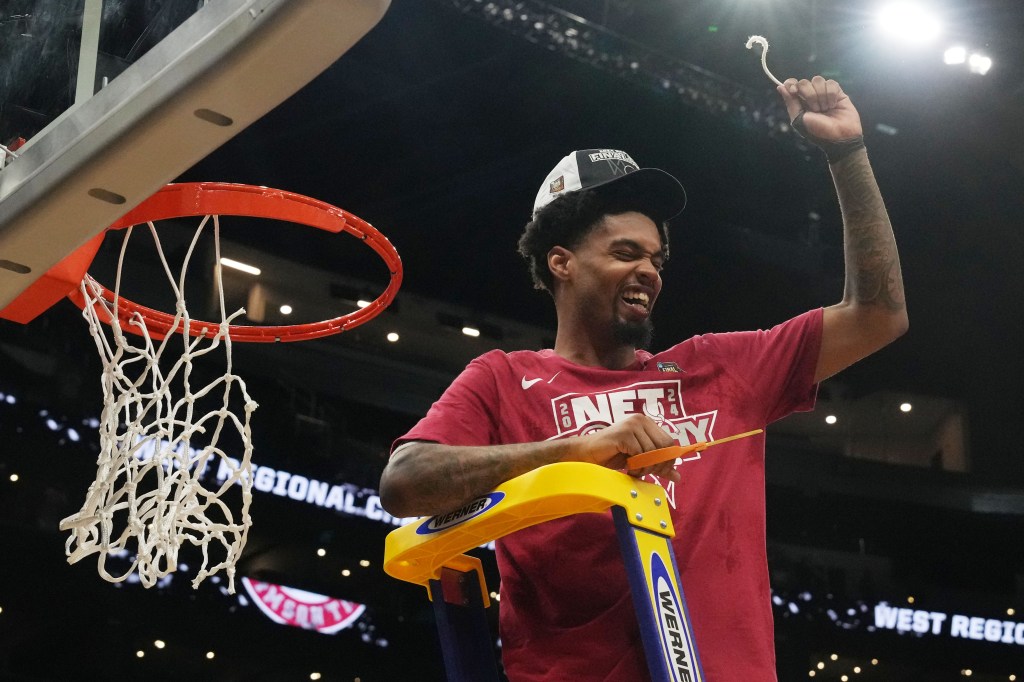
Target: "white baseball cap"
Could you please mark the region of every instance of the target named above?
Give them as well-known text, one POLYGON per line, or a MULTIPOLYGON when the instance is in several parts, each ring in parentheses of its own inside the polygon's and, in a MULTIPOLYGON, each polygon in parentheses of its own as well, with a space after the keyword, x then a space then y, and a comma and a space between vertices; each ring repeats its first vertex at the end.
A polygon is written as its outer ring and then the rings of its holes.
POLYGON ((597 188, 616 183, 617 187, 630 185, 638 192, 643 209, 659 222, 672 219, 682 211, 686 203, 686 193, 680 182, 672 175, 660 169, 642 168, 624 151, 609 149, 586 149, 572 152, 563 158, 547 176, 539 189, 534 206, 534 214, 556 198, 574 191, 597 188))

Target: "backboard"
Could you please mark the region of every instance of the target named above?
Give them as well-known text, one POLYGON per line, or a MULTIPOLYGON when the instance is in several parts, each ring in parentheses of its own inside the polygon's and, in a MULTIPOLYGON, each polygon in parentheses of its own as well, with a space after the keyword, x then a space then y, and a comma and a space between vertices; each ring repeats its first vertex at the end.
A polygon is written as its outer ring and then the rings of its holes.
POLYGON ((391 0, 197 0, 168 2, 127 0, 8 0, 0 11, 0 144, 16 149, 13 155, 0 151, 0 311, 60 261, 101 232, 110 224, 300 89, 339 58, 381 19, 391 0))

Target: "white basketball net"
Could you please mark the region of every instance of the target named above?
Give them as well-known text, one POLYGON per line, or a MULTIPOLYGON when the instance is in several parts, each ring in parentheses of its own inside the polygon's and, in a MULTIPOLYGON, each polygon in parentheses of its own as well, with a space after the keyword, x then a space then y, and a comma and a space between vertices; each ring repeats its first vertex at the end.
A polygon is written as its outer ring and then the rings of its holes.
POLYGON ((115 313, 125 252, 133 228, 128 228, 118 262, 114 305, 101 298, 99 285, 88 274, 83 282, 84 314, 103 363, 102 383, 104 403, 99 430, 100 448, 97 477, 89 487, 82 510, 62 521, 59 528, 72 532, 65 545, 69 564, 98 553, 98 572, 107 581, 121 582, 135 571, 146 588, 178 569, 178 551, 185 542, 201 548, 203 561, 192 588, 222 569, 226 571, 230 593, 234 593, 235 564, 244 547, 251 522, 249 515, 252 482, 250 418, 257 405, 248 395, 244 381, 232 372, 231 341, 227 327, 244 309, 226 316, 220 262, 219 219, 213 215, 215 248, 215 284, 220 306, 219 328, 214 339, 182 333, 191 322, 183 296, 186 270, 202 231, 212 216, 205 216, 195 234, 176 282, 168 265, 152 222, 148 223, 163 267, 177 300, 173 329, 160 340, 154 340, 138 312, 128 323, 138 334, 125 333, 115 313), (208 384, 197 386, 192 362, 222 349, 227 363, 224 374, 208 384), (237 518, 220 496, 240 482, 242 506, 237 518), (133 556, 131 567, 121 575, 111 575, 106 566, 109 557, 133 556), (242 442, 241 458, 231 458, 218 444, 223 434, 242 442), (213 489, 204 486, 201 478, 226 470, 231 473, 213 489), (171 348, 181 342, 182 354, 167 369, 171 348), (231 411, 232 402, 242 405, 238 414, 231 411), (211 402, 219 400, 221 405, 205 412, 211 402), (101 322, 100 310, 112 324, 101 322))

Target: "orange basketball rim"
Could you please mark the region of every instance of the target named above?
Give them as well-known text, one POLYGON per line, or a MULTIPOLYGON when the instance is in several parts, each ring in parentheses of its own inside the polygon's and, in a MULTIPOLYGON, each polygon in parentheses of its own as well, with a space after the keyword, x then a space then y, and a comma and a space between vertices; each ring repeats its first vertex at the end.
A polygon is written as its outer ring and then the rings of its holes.
MULTIPOLYGON (((172 218, 227 215, 273 219, 306 225, 332 233, 345 232, 363 241, 384 261, 390 275, 390 281, 384 291, 368 305, 349 314, 313 323, 275 326, 229 325, 228 334, 233 341, 267 343, 309 340, 339 333, 357 327, 381 313, 393 300, 401 284, 403 273, 401 259, 391 242, 373 226, 353 214, 324 202, 291 192, 250 185, 206 182, 169 184, 130 211, 107 229, 116 230, 172 218)), ((86 304, 80 285, 104 237, 105 231, 81 247, 49 271, 0 313, 0 317, 27 323, 66 295, 82 309, 86 304)), ((97 303, 93 305, 102 321, 109 323, 113 321, 112 309, 123 329, 134 331, 136 327, 128 322, 141 316, 151 337, 159 339, 169 333, 182 331, 184 326, 177 316, 137 304, 99 284, 100 297, 111 306, 109 310, 97 303)), ((191 336, 214 338, 219 332, 219 324, 191 319, 186 332, 191 336)))

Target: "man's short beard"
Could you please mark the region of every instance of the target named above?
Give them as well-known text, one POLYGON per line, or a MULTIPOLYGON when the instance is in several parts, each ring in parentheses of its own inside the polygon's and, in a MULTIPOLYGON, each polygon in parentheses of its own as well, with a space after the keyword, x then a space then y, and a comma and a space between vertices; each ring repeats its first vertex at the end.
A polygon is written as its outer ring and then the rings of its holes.
POLYGON ((648 349, 653 339, 653 325, 649 317, 639 322, 616 321, 613 327, 613 332, 616 340, 624 344, 629 345, 637 349, 648 349))

